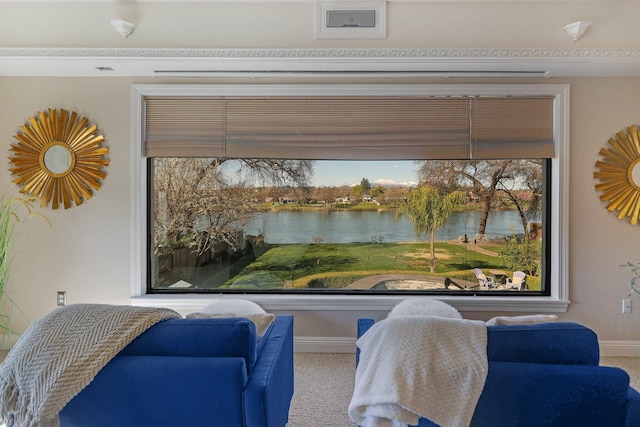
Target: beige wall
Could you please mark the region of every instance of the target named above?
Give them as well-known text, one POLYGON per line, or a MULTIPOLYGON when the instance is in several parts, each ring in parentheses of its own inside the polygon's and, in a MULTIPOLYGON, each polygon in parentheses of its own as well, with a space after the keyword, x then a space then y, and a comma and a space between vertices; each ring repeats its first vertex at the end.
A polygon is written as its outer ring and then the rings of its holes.
MULTIPOLYGON (((128 79, 0 78, 0 144, 5 154, 19 125, 36 112, 50 107, 72 109, 90 118, 105 136, 111 160, 103 186, 90 201, 66 211, 45 211, 53 224, 52 228, 37 220, 31 222, 23 236, 8 290, 29 320, 16 318, 16 327, 22 331, 27 324, 54 308, 56 291, 67 290, 69 303, 94 302, 128 305, 130 296, 131 192, 130 92, 132 81, 128 79)), ((629 292, 629 271, 618 266, 627 261, 640 261, 637 244, 640 230, 606 211, 594 189, 593 173, 599 150, 616 132, 638 122, 640 115, 640 79, 612 79, 578 79, 558 81, 571 84, 571 110, 570 279, 570 307, 561 319, 581 322, 595 329, 603 340, 638 341, 640 337, 637 327, 640 316, 640 297, 634 295, 635 309, 632 314, 621 315, 620 302, 629 292)), ((306 312, 296 312, 296 335, 316 337, 353 337, 356 319, 362 315, 385 316, 383 312, 306 312)), ((0 172, 1 187, 5 188, 11 179, 5 167, 0 172)), ((465 317, 486 319, 497 313, 464 313, 465 317)))
MULTIPOLYGON (((91 302, 128 303, 130 260, 130 187, 131 183, 130 158, 130 84, 129 80, 27 79, 0 78, 0 132, 3 157, 11 155, 8 150, 19 125, 38 112, 50 108, 63 108, 76 111, 92 120, 106 137, 111 161, 103 186, 92 199, 77 208, 55 211, 44 211, 54 226, 50 229, 43 221, 33 220, 25 230, 13 268, 8 291, 31 321, 36 319, 54 307, 56 290, 66 290, 69 296, 68 302, 91 302)), ((0 189, 5 190, 11 179, 6 166, 0 170, 0 189)), ((17 329, 24 329, 25 322, 19 315, 16 320, 17 329)))
POLYGON ((640 32, 637 22, 640 6, 637 1, 532 1, 509 1, 387 2, 387 37, 382 40, 315 40, 315 2, 302 0, 282 3, 249 2, 179 3, 137 3, 115 0, 110 3, 65 3, 53 4, 22 2, 0 4, 0 47, 161 48, 426 48, 637 48, 640 32), (562 29, 565 25, 580 20, 590 20, 594 23, 577 45, 562 29), (109 23, 113 18, 124 18, 139 25, 130 37, 125 40, 115 32, 109 23))
MULTIPOLYGON (((101 3, 0 3, 0 48, 56 47, 85 48, 361 48, 637 48, 640 37, 639 15, 640 2, 460 2, 388 3, 387 39, 380 40, 315 40, 315 6, 314 2, 268 3, 223 3, 157 4, 116 1, 101 3), (584 38, 574 43, 561 28, 577 19, 594 21, 584 38), (122 39, 108 23, 119 16, 139 24, 130 38, 122 39)), ((22 332, 29 323, 55 307, 56 290, 67 290, 69 303, 91 302, 129 304, 131 272, 131 84, 136 83, 158 83, 164 80, 117 78, 42 78, 0 77, 0 152, 4 158, 18 126, 38 111, 49 107, 72 109, 90 118, 105 135, 111 161, 103 187, 84 205, 65 211, 46 211, 54 227, 33 220, 23 236, 8 290, 28 319, 16 318, 14 325, 22 332)), ((569 262, 570 306, 561 319, 581 322, 595 329, 602 340, 635 342, 640 347, 640 296, 634 295, 634 313, 621 315, 621 301, 629 292, 629 271, 618 266, 627 261, 640 261, 638 245, 640 230, 608 213, 595 192, 593 174, 599 150, 616 132, 640 121, 640 76, 634 79, 603 78, 532 80, 527 83, 569 83, 571 87, 571 170, 569 262)), ((307 311, 296 313, 296 336, 353 338, 358 316, 384 317, 383 312, 307 311)), ((0 191, 13 186, 6 166, 0 169, 0 191)), ((499 313, 463 313, 470 318, 485 319, 499 313)), ((457 83, 461 80, 416 81, 412 83, 457 83)), ((324 80, 333 83, 364 83, 364 80, 324 80)), ((166 83, 205 82, 197 79, 173 80, 166 83)), ((477 80, 472 83, 496 83, 500 81, 477 80)), ((256 82, 238 79, 224 83, 256 82)), ((528 82, 509 79, 505 83, 528 82)))

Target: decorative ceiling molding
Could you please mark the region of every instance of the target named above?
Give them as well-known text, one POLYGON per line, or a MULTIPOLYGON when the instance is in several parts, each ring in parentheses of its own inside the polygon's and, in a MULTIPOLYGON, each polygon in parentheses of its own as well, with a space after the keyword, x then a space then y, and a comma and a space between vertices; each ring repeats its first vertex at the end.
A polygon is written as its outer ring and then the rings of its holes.
POLYGON ((236 49, 122 48, 0 48, 0 76, 94 76, 98 77, 117 76, 188 76, 239 75, 243 73, 252 77, 270 75, 347 74, 374 75, 387 77, 387 73, 402 73, 408 75, 427 77, 507 77, 543 77, 579 77, 586 76, 607 77, 640 77, 640 49, 616 48, 541 49, 537 48, 403 49, 236 49))
MULTIPOLYGON (((121 3, 125 0, 0 0, 0 3, 43 3, 47 4, 64 3, 121 3)), ((473 1, 510 3, 529 2, 543 3, 552 2, 562 2, 575 3, 588 2, 609 3, 618 1, 620 0, 475 0, 473 1)), ((237 3, 239 0, 135 0, 135 3, 226 3, 237 3)), ((252 3, 313 3, 317 0, 251 0, 252 3)), ((386 0, 390 2, 423 3, 442 2, 442 0, 386 0)), ((448 2, 467 2, 468 0, 443 0, 448 2)))
POLYGON ((489 58, 586 58, 591 59, 614 58, 640 58, 640 49, 632 48, 590 48, 566 49, 556 48, 519 48, 515 49, 503 48, 484 49, 480 48, 452 49, 435 48, 431 49, 275 49, 236 49, 128 48, 124 49, 118 48, 0 48, 0 57, 65 57, 158 58, 355 58, 489 58))

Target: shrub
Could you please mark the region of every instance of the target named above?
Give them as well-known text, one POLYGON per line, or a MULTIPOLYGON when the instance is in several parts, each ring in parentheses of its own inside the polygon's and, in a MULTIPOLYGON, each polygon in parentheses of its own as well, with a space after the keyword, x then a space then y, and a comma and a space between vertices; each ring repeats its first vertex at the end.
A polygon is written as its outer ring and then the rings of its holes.
POLYGON ((520 239, 513 233, 504 247, 500 249, 499 253, 504 267, 513 271, 519 270, 533 276, 539 275, 539 262, 541 255, 541 243, 536 240, 532 240, 524 238, 520 239))

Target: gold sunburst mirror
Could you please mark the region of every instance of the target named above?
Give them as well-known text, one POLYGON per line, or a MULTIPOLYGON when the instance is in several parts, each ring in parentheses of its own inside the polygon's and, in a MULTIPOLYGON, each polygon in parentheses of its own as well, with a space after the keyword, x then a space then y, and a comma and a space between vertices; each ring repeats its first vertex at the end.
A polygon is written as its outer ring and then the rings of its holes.
POLYGON ((640 133, 635 125, 617 133, 615 137, 609 138, 608 147, 601 149, 599 153, 603 156, 603 160, 595 162, 600 171, 594 172, 594 177, 601 182, 595 186, 596 190, 602 192, 599 199, 609 203, 607 208, 610 212, 618 211, 617 217, 621 220, 628 216, 631 224, 637 225, 640 217, 640 133))
POLYGON ((64 110, 49 109, 48 112, 40 112, 22 125, 14 137, 19 143, 12 144, 10 150, 14 153, 10 160, 14 167, 10 168, 11 173, 18 176, 12 181, 21 186, 20 193, 27 193, 39 198, 43 206, 51 205, 52 209, 57 209, 61 204, 66 209, 72 206, 72 201, 77 206, 92 197, 93 192, 99 189, 106 175, 103 169, 110 163, 105 157, 109 149, 101 146, 105 138, 98 134, 97 126, 90 124, 87 118, 79 117, 77 113, 64 110))

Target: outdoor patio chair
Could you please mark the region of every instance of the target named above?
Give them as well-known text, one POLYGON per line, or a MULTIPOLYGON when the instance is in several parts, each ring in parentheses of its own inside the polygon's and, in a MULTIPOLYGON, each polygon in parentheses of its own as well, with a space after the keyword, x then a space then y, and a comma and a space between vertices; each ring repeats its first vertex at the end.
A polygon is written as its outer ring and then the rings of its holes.
POLYGON ((493 277, 491 276, 487 276, 483 273, 481 269, 475 267, 474 272, 477 280, 481 288, 485 289, 489 289, 497 286, 496 285, 496 284, 493 277))
POLYGON ((527 275, 523 272, 521 271, 517 271, 513 273, 513 277, 512 279, 506 278, 505 288, 509 289, 513 288, 518 290, 522 290, 522 287, 525 282, 526 276, 527 275))

